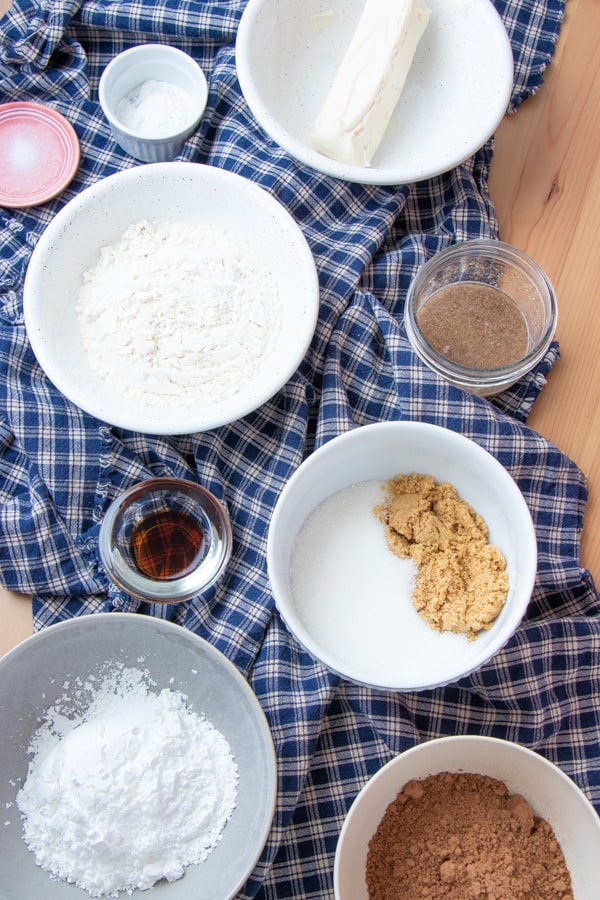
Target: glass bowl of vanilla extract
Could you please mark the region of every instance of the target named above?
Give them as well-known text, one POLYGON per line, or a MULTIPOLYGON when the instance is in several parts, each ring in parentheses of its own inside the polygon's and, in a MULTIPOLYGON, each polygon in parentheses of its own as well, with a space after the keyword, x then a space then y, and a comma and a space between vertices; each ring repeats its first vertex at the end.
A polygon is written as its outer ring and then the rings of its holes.
POLYGON ((163 603, 178 603, 206 592, 224 572, 232 552, 232 529, 226 509, 217 497, 201 485, 184 479, 160 477, 143 481, 126 490, 113 501, 103 519, 99 534, 99 549, 100 557, 110 580, 127 593, 139 599, 163 603))
POLYGON ((539 264, 519 248, 491 238, 465 241, 443 249, 427 260, 417 273, 408 291, 405 309, 405 326, 410 343, 422 362, 453 385, 480 396, 492 397, 511 387, 540 362, 548 350, 555 334, 557 319, 557 302, 554 289, 548 277, 539 264))

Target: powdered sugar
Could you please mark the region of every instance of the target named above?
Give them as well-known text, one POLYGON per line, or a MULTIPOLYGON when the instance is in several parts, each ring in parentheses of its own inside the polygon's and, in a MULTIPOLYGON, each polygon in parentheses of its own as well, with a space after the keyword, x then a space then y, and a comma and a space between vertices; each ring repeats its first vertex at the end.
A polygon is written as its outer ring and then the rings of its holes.
POLYGON ((17 804, 23 815, 23 835, 38 864, 59 879, 77 884, 93 897, 118 896, 119 892, 151 888, 159 879, 176 880, 182 876, 186 866, 203 862, 219 841, 236 804, 238 772, 227 740, 210 722, 187 707, 185 695, 167 688, 154 694, 140 669, 124 669, 104 678, 91 692, 91 700, 82 712, 72 715, 59 703, 48 710, 46 720, 34 737, 30 749, 32 756, 26 780, 17 797, 17 804))
POLYGON ((214 226, 176 222, 164 223, 142 221, 130 226, 117 244, 102 248, 99 262, 85 274, 78 301, 77 312, 84 347, 95 370, 114 389, 144 405, 212 408, 232 397, 262 369, 279 336, 281 315, 280 298, 270 268, 238 234, 214 226))

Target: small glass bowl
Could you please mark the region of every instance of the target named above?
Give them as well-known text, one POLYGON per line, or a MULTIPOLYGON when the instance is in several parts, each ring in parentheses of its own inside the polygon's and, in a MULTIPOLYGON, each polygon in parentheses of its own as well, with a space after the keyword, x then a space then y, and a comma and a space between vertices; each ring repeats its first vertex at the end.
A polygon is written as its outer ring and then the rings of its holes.
POLYGON ((507 389, 538 364, 546 353, 555 333, 557 318, 557 302, 552 284, 540 266, 524 252, 510 245, 494 239, 479 239, 454 245, 436 254, 422 266, 409 288, 405 310, 405 325, 412 347, 424 363, 451 383, 480 396, 493 396, 507 389), (497 307, 495 320, 491 321, 477 315, 482 306, 465 313, 463 322, 460 313, 445 313, 446 319, 440 316, 436 324, 438 333, 446 342, 443 347, 440 340, 432 344, 421 327, 423 311, 434 295, 451 286, 472 284, 475 290, 494 288, 503 295, 508 306, 497 307), (505 347, 521 345, 511 359, 508 355, 506 364, 496 364, 492 367, 476 364, 476 355, 482 353, 485 345, 484 329, 488 336, 492 331, 505 347), (466 364, 453 360, 450 345, 453 330, 463 338, 467 333, 471 334, 473 358, 466 364), (514 331, 515 315, 519 323, 519 341, 514 331))
POLYGON ((111 580, 126 592, 140 599, 166 603, 174 603, 189 599, 207 590, 221 575, 230 558, 232 549, 232 532, 229 518, 222 504, 212 493, 198 484, 185 480, 165 477, 146 480, 126 490, 109 507, 102 522, 99 534, 100 557, 111 580))

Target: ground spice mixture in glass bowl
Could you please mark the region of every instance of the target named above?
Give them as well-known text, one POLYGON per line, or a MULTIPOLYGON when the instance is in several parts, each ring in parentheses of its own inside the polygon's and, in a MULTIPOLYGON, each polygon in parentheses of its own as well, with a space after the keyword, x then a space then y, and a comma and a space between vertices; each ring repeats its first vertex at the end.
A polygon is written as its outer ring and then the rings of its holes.
POLYGON ((534 260, 517 248, 494 239, 480 239, 454 245, 436 254, 422 266, 409 289, 405 310, 405 325, 410 342, 421 360, 452 384, 482 396, 493 396, 508 388, 538 364, 548 349, 556 330, 557 304, 554 289, 546 274, 534 260))

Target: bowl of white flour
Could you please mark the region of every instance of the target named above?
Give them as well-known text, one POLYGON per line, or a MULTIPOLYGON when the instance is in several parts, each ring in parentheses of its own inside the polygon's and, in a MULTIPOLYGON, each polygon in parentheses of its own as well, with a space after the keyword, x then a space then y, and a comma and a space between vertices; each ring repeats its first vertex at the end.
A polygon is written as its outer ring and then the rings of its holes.
POLYGON ((100 613, 71 620, 47 628, 21 643, 0 660, 0 793, 3 815, 0 830, 0 894, 12 900, 66 900, 73 897, 145 897, 152 886, 167 900, 209 896, 212 900, 229 900, 237 894, 258 862, 270 832, 276 797, 276 763, 270 731, 258 700, 238 670, 213 646, 180 626, 145 615, 100 613))
POLYGON ((301 230, 286 209, 266 191, 239 175, 201 164, 170 162, 137 166, 102 179, 66 204, 49 224, 32 253, 24 284, 24 315, 28 336, 37 360, 55 386, 76 405, 101 420, 120 427, 153 434, 185 434, 217 428, 249 414, 271 398, 291 378, 308 349, 317 320, 319 292, 315 261, 301 230))

